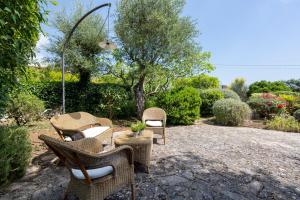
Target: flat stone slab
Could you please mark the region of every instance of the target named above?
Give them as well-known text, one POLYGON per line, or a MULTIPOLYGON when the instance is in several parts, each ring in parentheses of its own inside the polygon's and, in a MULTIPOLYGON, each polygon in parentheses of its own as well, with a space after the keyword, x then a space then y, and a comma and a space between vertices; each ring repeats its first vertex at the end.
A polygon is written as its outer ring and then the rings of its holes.
MULTIPOLYGON (((154 145, 149 175, 137 170, 135 175, 138 200, 154 199, 179 200, 191 199, 202 200, 217 200, 230 199, 235 200, 252 199, 279 199, 286 200, 300 199, 300 134, 247 128, 226 127, 207 125, 202 125, 171 127, 166 130, 167 144, 163 146, 163 142, 160 138, 154 145)), ((50 163, 47 168, 33 167, 30 171, 29 178, 25 177, 0 192, 0 199, 54 199, 61 199, 69 178, 68 172, 63 166, 56 166, 50 163)), ((125 187, 107 198, 109 200, 130 199, 130 189, 125 187)), ((71 195, 69 199, 77 199, 71 195)))

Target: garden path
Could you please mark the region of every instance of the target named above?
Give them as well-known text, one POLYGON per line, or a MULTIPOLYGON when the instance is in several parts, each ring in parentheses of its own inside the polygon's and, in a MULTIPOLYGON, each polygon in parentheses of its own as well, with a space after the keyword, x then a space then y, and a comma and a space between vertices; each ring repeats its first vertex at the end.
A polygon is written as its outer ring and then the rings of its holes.
MULTIPOLYGON (((136 174, 137 200, 152 199, 165 199, 169 200, 190 199, 234 199, 238 200, 247 199, 300 199, 300 134, 241 127, 226 127, 203 124, 204 125, 183 126, 167 128, 167 144, 162 146, 162 140, 158 139, 158 143, 154 144, 153 155, 150 170, 150 174, 146 174, 138 170, 136 174)), ((34 162, 41 165, 34 165, 31 169, 32 174, 28 174, 21 180, 12 184, 5 192, 0 193, 0 199, 60 199, 67 184, 68 172, 64 168, 42 163, 53 158, 51 154, 47 153, 34 162)), ((125 188, 107 198, 111 200, 129 199, 130 191, 125 188)))

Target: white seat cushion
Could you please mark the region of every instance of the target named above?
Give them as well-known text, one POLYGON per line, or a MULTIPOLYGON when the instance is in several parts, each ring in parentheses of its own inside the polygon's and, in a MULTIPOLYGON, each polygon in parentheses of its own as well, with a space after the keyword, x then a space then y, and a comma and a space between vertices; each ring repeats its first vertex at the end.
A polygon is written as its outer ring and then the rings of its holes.
POLYGON ((72 138, 68 136, 65 136, 64 139, 65 142, 71 142, 72 140, 72 138))
POLYGON ((162 121, 161 121, 150 120, 146 121, 146 123, 147 126, 156 127, 162 127, 163 125, 162 121))
MULTIPOLYGON (((104 166, 106 167, 98 168, 94 169, 86 170, 90 178, 93 179, 100 178, 112 173, 113 171, 113 167, 111 166, 104 166)), ((78 179, 82 179, 81 180, 85 179, 85 177, 81 170, 79 169, 71 169, 72 174, 78 179)))
POLYGON ((82 131, 85 138, 92 138, 97 136, 101 134, 110 128, 111 127, 105 126, 98 126, 100 127, 95 127, 89 128, 83 131, 82 131))

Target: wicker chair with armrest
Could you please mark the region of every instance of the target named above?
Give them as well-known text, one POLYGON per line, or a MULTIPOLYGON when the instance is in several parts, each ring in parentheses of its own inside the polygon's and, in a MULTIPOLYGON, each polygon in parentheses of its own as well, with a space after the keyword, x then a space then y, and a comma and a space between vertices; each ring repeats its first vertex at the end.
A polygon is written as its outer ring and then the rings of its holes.
POLYGON ((109 138, 112 143, 113 130, 113 126, 111 120, 104 118, 99 118, 85 112, 76 112, 60 115, 55 116, 50 119, 52 125, 63 140, 76 140, 84 138, 89 138, 94 137, 102 141, 109 138))
POLYGON ((65 194, 71 193, 83 200, 101 200, 108 196, 121 187, 127 185, 131 185, 132 196, 130 197, 134 200, 135 198, 134 174, 133 151, 130 146, 122 146, 107 152, 97 153, 102 150, 102 145, 100 141, 94 138, 87 138, 76 141, 68 142, 64 142, 42 134, 39 139, 43 140, 48 147, 56 154, 69 170, 70 174, 70 181, 65 194))

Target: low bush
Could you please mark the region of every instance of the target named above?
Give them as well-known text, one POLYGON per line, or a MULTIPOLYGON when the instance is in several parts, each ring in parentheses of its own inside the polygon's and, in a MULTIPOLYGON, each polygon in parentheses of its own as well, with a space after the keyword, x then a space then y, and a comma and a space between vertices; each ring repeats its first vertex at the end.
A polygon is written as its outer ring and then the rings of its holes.
POLYGON ((202 102, 200 110, 201 114, 201 116, 210 116, 214 113, 212 113, 212 109, 213 105, 216 101, 224 98, 224 96, 221 90, 217 88, 213 88, 215 89, 210 89, 202 90, 200 91, 200 95, 202 102))
POLYGON ((293 115, 296 120, 300 121, 300 109, 299 109, 295 111, 293 115))
POLYGON ((267 118, 269 119, 275 116, 284 112, 286 107, 286 101, 283 99, 277 96, 270 93, 263 93, 261 94, 256 94, 250 97, 249 101, 247 102, 254 112, 258 114, 261 118, 267 118))
POLYGON ((15 127, 6 127, 0 126, 0 185, 4 185, 16 179, 21 177, 25 174, 29 161, 31 154, 31 144, 29 140, 27 131, 25 128, 15 127))
POLYGON ((280 81, 271 82, 269 81, 257 81, 259 82, 255 82, 249 86, 248 92, 248 96, 251 96, 252 93, 266 93, 270 92, 285 91, 291 91, 291 90, 284 82, 280 81))
POLYGON ((159 98, 158 99, 158 105, 166 111, 168 120, 167 121, 168 123, 173 124, 177 124, 186 125, 193 124, 194 121, 199 117, 201 101, 198 90, 194 88, 190 87, 186 87, 184 88, 179 88, 173 89, 167 92, 159 98))
POLYGON ((266 126, 268 130, 269 129, 282 131, 291 132, 300 132, 300 124, 294 117, 287 115, 282 115, 280 116, 275 116, 275 118, 267 122, 266 126))
POLYGON ((23 125, 34 120, 39 120, 42 116, 42 114, 45 109, 44 104, 44 102, 34 95, 25 93, 19 93, 12 95, 12 96, 9 103, 7 107, 7 113, 9 117, 14 118, 17 124, 19 125, 23 125))
POLYGON ((238 100, 240 101, 241 100, 238 94, 232 90, 228 89, 224 89, 223 91, 222 89, 222 92, 224 96, 225 99, 229 99, 227 98, 238 100))
POLYGON ((214 113, 216 123, 221 125, 238 126, 242 124, 245 120, 249 119, 251 114, 251 110, 247 104, 238 100, 232 99, 223 99, 215 102, 213 106, 213 115, 214 113))

